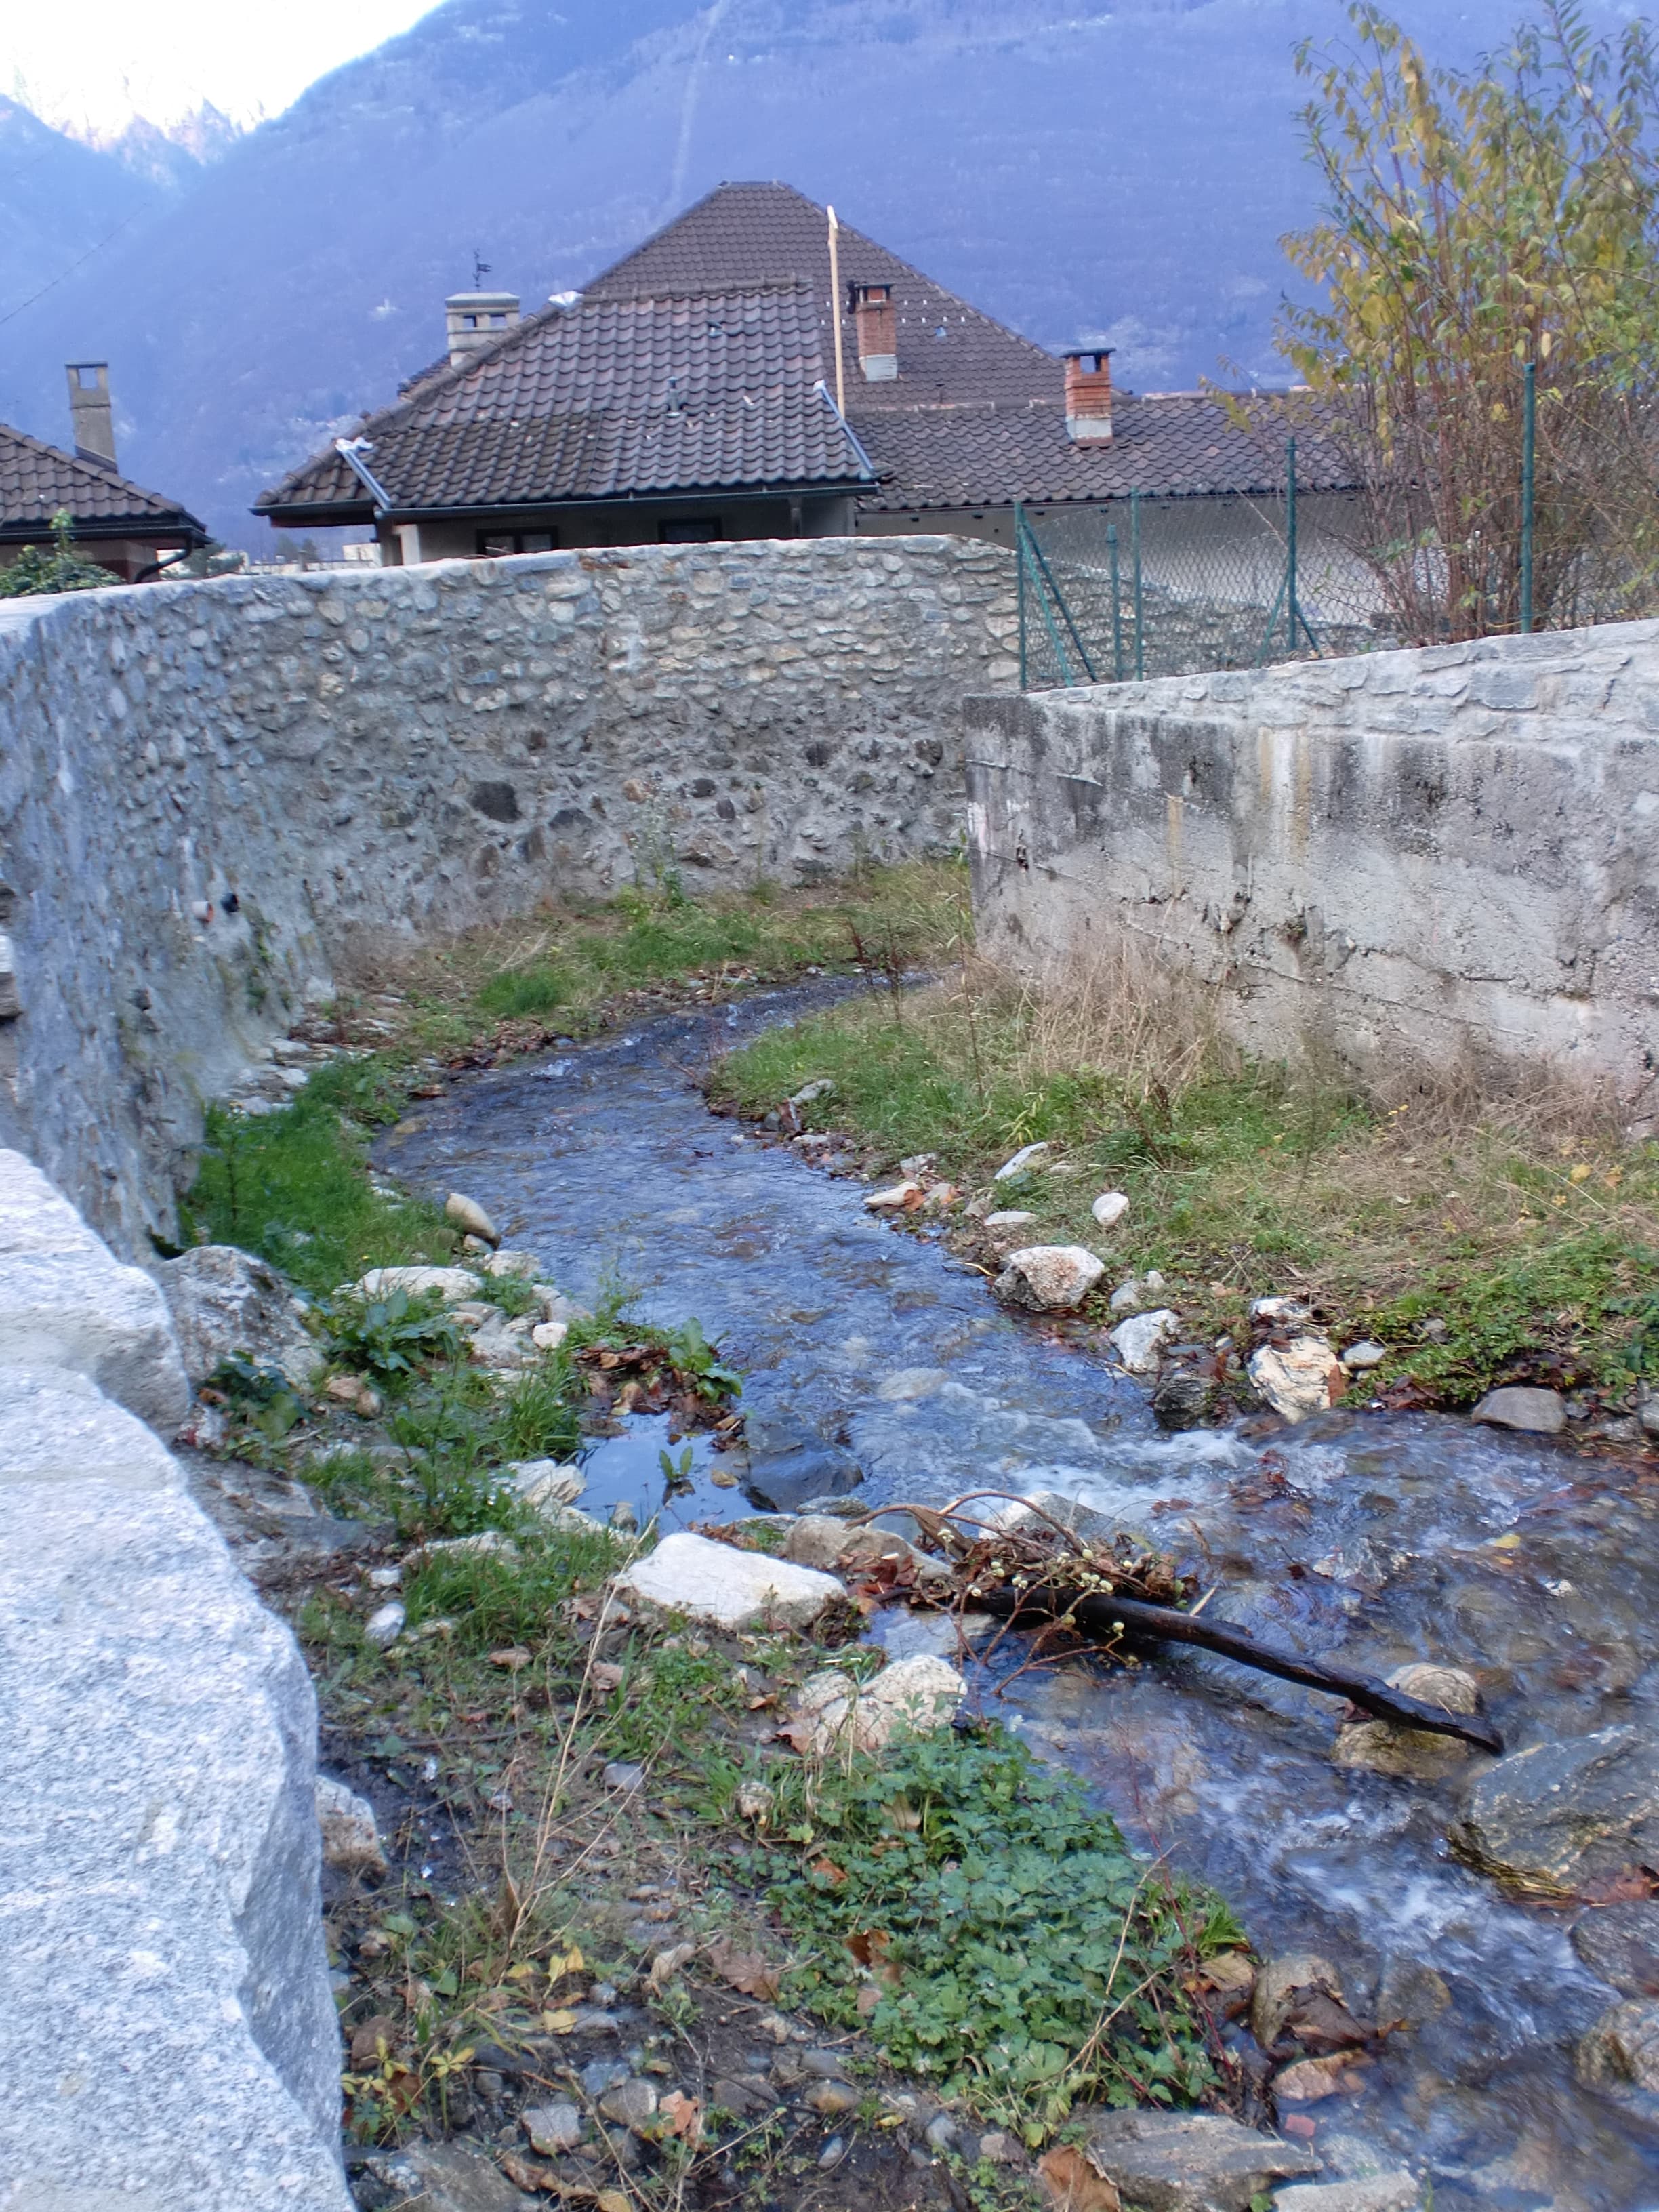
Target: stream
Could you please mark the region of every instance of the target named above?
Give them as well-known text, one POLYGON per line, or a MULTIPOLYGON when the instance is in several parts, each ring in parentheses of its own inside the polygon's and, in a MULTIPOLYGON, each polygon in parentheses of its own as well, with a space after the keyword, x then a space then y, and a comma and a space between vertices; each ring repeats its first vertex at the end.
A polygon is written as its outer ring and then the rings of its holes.
MULTIPOLYGON (((1659 1681, 1659 1491, 1631 1469, 1442 1416, 1336 1412, 1273 1435, 1158 1430, 1141 1389, 993 1304, 982 1277, 928 1238, 896 1233, 862 1208, 862 1188, 707 1113, 696 1082, 714 1054, 830 996, 822 983, 653 1019, 627 1033, 465 1078, 380 1142, 376 1159, 415 1188, 466 1190, 577 1299, 592 1300, 611 1279, 635 1288, 640 1311, 668 1326, 693 1315, 745 1380, 743 1404, 758 1437, 808 1432, 862 1468, 860 1504, 945 1498, 985 1486, 1072 1495, 1200 1565, 1218 1617, 1376 1674, 1423 1658, 1474 1670, 1510 1750, 1632 1722, 1652 1737, 1659 1681)), ((1630 2212, 1659 2204, 1659 2122, 1574 2081, 1571 2045, 1617 1997, 1571 1947, 1572 1911, 1518 1904, 1449 1855, 1443 1836, 1481 1756, 1438 1782, 1395 1779, 1332 1764, 1339 1702, 1197 1654, 1170 1654, 1131 1668, 1083 1660, 1021 1673, 1012 1638, 976 1679, 981 1705, 1083 1778, 1133 1843, 1209 1880, 1231 1903, 1260 1954, 1313 1950, 1334 1960, 1360 2017, 1408 2020, 1354 2093, 1306 2106, 1328 2176, 1409 2165, 1432 2178, 1435 2211, 1630 2212)), ((638 1420, 589 1455, 584 1509, 601 1515, 620 1498, 670 1526, 741 1516, 744 1493, 711 1480, 720 1462, 703 1438, 694 1446, 690 1488, 663 1510, 665 1421, 638 1420)), ((892 1619, 875 1629, 898 1642, 908 1624, 892 1619)))

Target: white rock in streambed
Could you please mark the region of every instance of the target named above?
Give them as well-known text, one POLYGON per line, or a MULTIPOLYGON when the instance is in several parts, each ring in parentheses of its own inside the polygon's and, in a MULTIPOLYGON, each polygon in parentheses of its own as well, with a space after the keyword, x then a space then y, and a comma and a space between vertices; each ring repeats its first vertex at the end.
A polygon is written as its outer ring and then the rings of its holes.
POLYGON ((445 1304, 458 1304, 474 1298, 482 1286, 478 1274, 461 1267, 419 1265, 398 1265, 371 1268, 352 1286, 357 1295, 369 1300, 384 1300, 400 1290, 411 1298, 435 1292, 445 1304))
POLYGON ((1296 1424, 1332 1407, 1342 1395, 1346 1387, 1346 1374, 1328 1340, 1316 1334, 1304 1334, 1284 1346, 1264 1345, 1252 1354, 1246 1365, 1251 1382, 1267 1404, 1289 1423, 1296 1424))
POLYGON ((1038 1140, 1021 1147, 994 1172, 994 1182, 1012 1180, 1029 1171, 1051 1148, 1051 1140, 1038 1140))
POLYGON ((840 1747, 871 1753, 880 1751, 901 1734, 922 1735, 949 1726, 967 1690, 963 1678, 940 1657, 921 1654, 890 1664, 860 1689, 842 1669, 824 1669, 809 1677, 795 1697, 789 1733, 798 1749, 814 1757, 840 1747))
POLYGON ((548 1458, 507 1463, 507 1472, 523 1502, 537 1510, 574 1505, 585 1492, 586 1480, 580 1467, 548 1458))
MULTIPOLYGON (((1404 1778, 1434 1780, 1453 1770, 1469 1757, 1469 1747, 1456 1737, 1371 1718, 1346 1724, 1340 1731, 1331 1754, 1334 1764, 1404 1778)), ((1397 1668, 1385 1678, 1389 1686, 1415 1699, 1460 1715, 1474 1715, 1480 1710, 1480 1688, 1474 1677, 1461 1668, 1420 1662, 1397 1668)))
POLYGON ((675 1532, 615 1580, 612 1587, 623 1600, 638 1609, 661 1613, 678 1613, 732 1631, 746 1631, 773 1622, 785 1627, 807 1627, 846 1592, 841 1582, 831 1575, 684 1532, 675 1532))
POLYGON ((1165 1308, 1133 1316, 1110 1332, 1109 1340, 1121 1364, 1132 1374, 1143 1375, 1156 1372, 1164 1345, 1178 1340, 1182 1330, 1178 1314, 1173 1310, 1165 1308))
POLYGON ((467 1234, 477 1237, 492 1247, 499 1247, 502 1239, 490 1216, 478 1203, 463 1194, 453 1192, 447 1198, 444 1208, 445 1218, 467 1234))
POLYGON ((1035 1311, 1063 1311, 1075 1309, 1093 1291, 1105 1273, 1103 1262, 1081 1246, 1039 1245, 1023 1248, 1008 1255, 1002 1271, 993 1285, 994 1295, 1005 1305, 1035 1311))

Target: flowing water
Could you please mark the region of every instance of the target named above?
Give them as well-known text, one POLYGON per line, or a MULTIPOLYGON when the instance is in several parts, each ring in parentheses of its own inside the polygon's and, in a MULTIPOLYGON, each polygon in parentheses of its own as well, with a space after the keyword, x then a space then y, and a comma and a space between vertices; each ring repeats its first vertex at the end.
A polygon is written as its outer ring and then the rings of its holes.
MULTIPOLYGON (((379 1157, 418 1188, 467 1189, 578 1298, 618 1278, 638 1290, 640 1310, 668 1325, 693 1315, 744 1376, 750 1419, 784 1415, 844 1448, 865 1471, 860 1502, 945 1498, 976 1487, 1048 1489, 1075 1496, 1199 1564, 1227 1620, 1376 1673, 1423 1658, 1472 1668, 1510 1749, 1630 1721, 1653 1734, 1659 1681, 1659 1494, 1637 1472, 1439 1416, 1333 1413, 1292 1431, 1160 1433, 1139 1389, 990 1301, 983 1279, 931 1242, 896 1233, 864 1212, 860 1188, 707 1114, 696 1084, 713 1054, 825 998, 823 986, 654 1020, 633 1033, 467 1079, 383 1143, 379 1157)), ((1418 2023, 1390 2039, 1360 2092, 1314 2105, 1317 2148, 1338 2173, 1407 2163, 1432 2177, 1435 2207, 1625 2212, 1659 2204, 1659 2122, 1574 2082, 1571 2044, 1616 1997, 1572 1949, 1571 1911, 1517 1904, 1448 1855, 1443 1835, 1480 1755, 1437 1784, 1397 1780, 1333 1765, 1337 1702, 1201 1656, 1169 1656, 1130 1669, 1082 1662, 1019 1674, 1009 1652, 981 1673, 983 1705, 1085 1778, 1134 1841, 1211 1880, 1231 1901, 1260 1952, 1315 1949, 1338 1963, 1354 2011, 1418 2023)), ((637 1422, 589 1459, 589 1510, 629 1497, 644 1518, 663 1507, 665 1423, 637 1422)), ((737 1516, 743 1492, 713 1484, 719 1461, 702 1441, 666 1522, 737 1516)))

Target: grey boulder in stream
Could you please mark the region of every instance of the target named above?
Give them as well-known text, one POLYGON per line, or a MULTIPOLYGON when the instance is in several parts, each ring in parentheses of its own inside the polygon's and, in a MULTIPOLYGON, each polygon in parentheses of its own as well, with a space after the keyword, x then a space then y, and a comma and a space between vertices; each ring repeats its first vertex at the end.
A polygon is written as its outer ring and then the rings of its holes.
POLYGON ((1597 1875, 1613 1872, 1634 1860, 1650 1865, 1659 1850, 1659 1747, 1635 1726, 1622 1726, 1561 1741, 1540 1744, 1502 1759, 1480 1776, 1470 1790, 1463 1815, 1449 1832, 1454 1850, 1483 1870, 1534 1893, 1561 1895, 1597 1875))
POLYGON ((1137 2110, 1112 2112, 1094 2125, 1084 2146, 1085 2158, 1099 2174, 1115 2185, 1126 2202, 1152 2212, 1247 2212, 1252 2198, 1279 2183, 1320 2172, 1322 2161, 1310 2148, 1246 2127, 1224 2116, 1198 2112, 1170 2113, 1137 2110))

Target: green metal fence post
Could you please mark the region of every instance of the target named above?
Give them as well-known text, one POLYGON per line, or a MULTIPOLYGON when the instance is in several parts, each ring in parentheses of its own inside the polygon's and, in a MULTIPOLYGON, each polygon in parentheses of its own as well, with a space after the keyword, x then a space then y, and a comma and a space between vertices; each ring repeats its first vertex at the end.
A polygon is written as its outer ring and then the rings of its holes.
POLYGON ((1112 611, 1114 665, 1114 680, 1120 683, 1123 680, 1124 666, 1119 544, 1115 524, 1108 524, 1107 539, 1109 558, 1112 611))
POLYGON ((1014 508, 1017 565, 1017 589, 1018 629, 1019 684, 1022 693, 1028 689, 1027 617, 1024 507, 1017 502, 1014 508))
POLYGON ((1297 651, 1298 622, 1296 441, 1293 435, 1286 441, 1286 589, 1288 643, 1291 655, 1297 651))
POLYGON ((1145 672, 1141 540, 1139 490, 1133 488, 1130 496, 1135 674, 1137 682, 1144 680, 1145 672))
POLYGON ((1535 366, 1529 361, 1523 368, 1523 423, 1521 553, 1520 557, 1520 628, 1522 634, 1530 634, 1534 626, 1534 546, 1535 477, 1535 423, 1536 404, 1535 366))

